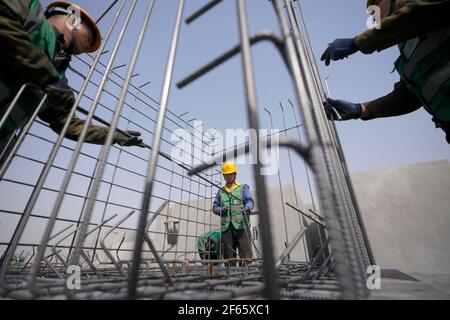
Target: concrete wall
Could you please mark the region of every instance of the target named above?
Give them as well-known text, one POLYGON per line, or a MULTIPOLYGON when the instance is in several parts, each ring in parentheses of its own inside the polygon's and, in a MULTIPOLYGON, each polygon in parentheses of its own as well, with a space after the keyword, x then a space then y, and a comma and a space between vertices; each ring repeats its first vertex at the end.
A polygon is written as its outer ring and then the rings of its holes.
POLYGON ((370 171, 352 173, 352 178, 359 203, 375 256, 378 265, 384 268, 395 268, 405 272, 429 274, 450 274, 450 164, 447 160, 443 160, 370 171))

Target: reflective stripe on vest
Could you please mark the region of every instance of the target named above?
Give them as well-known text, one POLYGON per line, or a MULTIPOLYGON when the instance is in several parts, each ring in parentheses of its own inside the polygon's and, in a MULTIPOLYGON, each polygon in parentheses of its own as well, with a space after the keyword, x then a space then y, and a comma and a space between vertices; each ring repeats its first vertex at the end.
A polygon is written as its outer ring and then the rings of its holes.
POLYGON ((450 89, 450 63, 449 59, 450 49, 450 25, 430 33, 421 38, 414 38, 400 45, 401 56, 396 62, 396 68, 402 79, 408 87, 421 101, 426 109, 431 113, 444 121, 450 121, 450 100, 446 96, 447 92, 442 92, 450 89), (441 95, 436 101, 432 101, 439 95, 441 95), (443 87, 449 87, 447 90, 443 87))

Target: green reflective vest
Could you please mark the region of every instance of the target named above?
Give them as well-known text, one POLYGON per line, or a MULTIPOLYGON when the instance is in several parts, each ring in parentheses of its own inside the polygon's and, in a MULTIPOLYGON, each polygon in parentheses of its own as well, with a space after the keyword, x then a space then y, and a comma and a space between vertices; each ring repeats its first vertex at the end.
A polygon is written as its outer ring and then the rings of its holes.
POLYGON ((400 44, 399 47, 401 54, 395 63, 395 67, 401 78, 406 84, 408 88, 415 96, 419 98, 423 105, 436 119, 434 120, 446 122, 450 121, 450 26, 447 26, 429 33, 424 36, 415 38, 400 44))
POLYGON ((223 190, 220 190, 221 206, 228 208, 227 215, 223 216, 221 220, 221 231, 224 232, 229 228, 231 222, 232 226, 237 230, 241 230, 246 228, 246 227, 250 226, 249 216, 246 214, 244 214, 243 193, 243 185, 240 185, 231 192, 232 196, 228 193, 223 190))

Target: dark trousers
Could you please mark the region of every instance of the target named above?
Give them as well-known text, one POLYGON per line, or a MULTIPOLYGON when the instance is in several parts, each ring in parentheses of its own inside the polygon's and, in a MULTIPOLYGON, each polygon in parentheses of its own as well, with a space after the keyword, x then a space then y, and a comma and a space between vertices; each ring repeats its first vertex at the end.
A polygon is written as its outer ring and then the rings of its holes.
POLYGON ((230 222, 229 228, 224 232, 222 232, 223 254, 223 259, 229 259, 236 258, 237 254, 237 250, 239 253, 239 257, 243 259, 247 258, 251 260, 252 256, 251 239, 250 228, 240 230, 236 230, 230 222))

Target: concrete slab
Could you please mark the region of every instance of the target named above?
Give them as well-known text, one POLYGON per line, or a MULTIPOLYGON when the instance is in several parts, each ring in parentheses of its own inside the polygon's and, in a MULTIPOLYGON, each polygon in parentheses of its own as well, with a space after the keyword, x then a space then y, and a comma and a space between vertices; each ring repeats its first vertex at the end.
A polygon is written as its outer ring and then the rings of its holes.
POLYGON ((450 300, 450 295, 437 289, 433 286, 418 279, 394 269, 391 269, 384 272, 382 270, 381 285, 381 290, 372 290, 369 300, 450 300))

